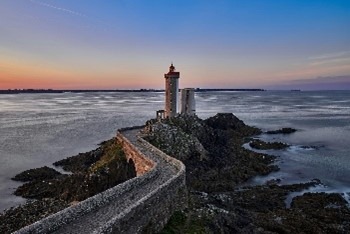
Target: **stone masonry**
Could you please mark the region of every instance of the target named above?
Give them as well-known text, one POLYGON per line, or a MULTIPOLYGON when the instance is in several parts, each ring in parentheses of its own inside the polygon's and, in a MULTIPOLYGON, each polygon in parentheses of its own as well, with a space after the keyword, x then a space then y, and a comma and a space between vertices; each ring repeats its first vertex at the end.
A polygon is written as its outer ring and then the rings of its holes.
POLYGON ((122 143, 124 149, 128 157, 134 160, 138 176, 70 207, 15 232, 19 234, 26 233, 135 233, 140 233, 145 231, 154 233, 160 231, 164 226, 174 211, 184 209, 187 205, 187 192, 185 178, 185 167, 182 162, 167 155, 143 139, 140 134, 141 127, 133 127, 119 130, 117 134, 117 140, 122 143))

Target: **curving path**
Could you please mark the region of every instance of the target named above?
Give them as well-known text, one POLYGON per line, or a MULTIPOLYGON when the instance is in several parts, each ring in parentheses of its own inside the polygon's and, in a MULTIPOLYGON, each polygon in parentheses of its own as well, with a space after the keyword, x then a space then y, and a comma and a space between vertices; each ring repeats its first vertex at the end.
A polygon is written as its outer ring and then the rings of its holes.
MULTIPOLYGON (((182 201, 173 200, 183 196, 185 183, 185 167, 181 162, 168 156, 145 141, 138 136, 140 129, 130 129, 118 133, 139 151, 144 156, 150 159, 154 162, 154 166, 150 171, 139 177, 133 179, 124 183, 129 183, 126 189, 114 189, 117 195, 111 195, 94 208, 88 207, 87 212, 80 208, 81 213, 66 221, 61 220, 51 227, 47 224, 30 229, 32 225, 18 231, 18 233, 46 233, 50 232, 55 233, 121 233, 136 233, 141 232, 143 228, 153 222, 156 229, 162 228, 176 207, 173 203, 177 201, 181 205, 182 201), (158 215, 153 206, 158 203, 165 206, 164 210, 160 209, 158 215), (162 212, 167 217, 159 223, 155 223, 157 219, 162 216, 162 212), (139 217, 138 209, 146 212, 139 217), (168 189, 171 194, 166 194, 168 189), (173 193, 179 195, 174 197, 173 193), (170 192, 176 187, 179 188, 170 192)), ((78 210, 72 212, 79 212, 78 210)), ((94 197, 88 199, 93 199, 94 197)))

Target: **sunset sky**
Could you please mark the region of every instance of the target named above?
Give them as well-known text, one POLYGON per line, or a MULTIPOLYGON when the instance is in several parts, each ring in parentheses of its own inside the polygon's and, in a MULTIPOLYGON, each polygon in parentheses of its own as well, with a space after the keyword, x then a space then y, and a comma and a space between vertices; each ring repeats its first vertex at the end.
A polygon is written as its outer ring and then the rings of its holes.
POLYGON ((146 88, 164 88, 164 75, 172 61, 181 74, 180 87, 222 88, 290 88, 307 87, 311 89, 334 87, 334 89, 350 89, 350 0, 174 0, 117 0, 111 1, 89 0, 2 0, 0 6, 0 89, 19 88, 87 89, 146 88))

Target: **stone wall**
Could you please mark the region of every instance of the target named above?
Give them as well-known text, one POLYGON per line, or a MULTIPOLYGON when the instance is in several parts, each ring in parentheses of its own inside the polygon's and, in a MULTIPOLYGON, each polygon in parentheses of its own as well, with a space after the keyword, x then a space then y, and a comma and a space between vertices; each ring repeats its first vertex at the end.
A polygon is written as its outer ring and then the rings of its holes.
MULTIPOLYGON (((117 132, 117 140, 122 146, 128 160, 132 159, 135 165, 137 176, 140 176, 151 170, 155 165, 155 163, 149 158, 148 158, 141 153, 137 147, 133 145, 130 141, 121 134, 122 129, 117 132)), ((133 130, 129 128, 128 128, 125 130, 133 130)))
MULTIPOLYGON (((172 164, 179 170, 172 178, 155 190, 150 193, 136 204, 128 209, 126 212, 119 215, 99 229, 97 233, 141 233, 145 232, 150 233, 157 233, 165 226, 174 211, 184 209, 187 205, 187 191, 185 179, 185 166, 179 161, 167 155, 150 144, 141 138, 139 140, 141 144, 155 152, 160 157, 168 163, 172 164), (129 224, 132 219, 132 225, 129 224)), ((161 171, 162 169, 157 165, 152 171, 161 171)))
MULTIPOLYGON (((39 233, 51 233, 59 229, 63 226, 68 224, 91 212, 92 212, 100 207, 107 205, 122 196, 132 196, 132 189, 136 186, 142 186, 146 181, 153 180, 157 179, 157 175, 158 171, 152 169, 150 172, 140 177, 136 177, 116 186, 96 195, 56 213, 34 223, 19 230, 14 233, 16 234, 39 233)), ((91 220, 92 223, 95 220, 91 220)))
MULTIPOLYGON (((139 136, 132 135, 135 131, 141 127, 134 127, 125 129, 119 130, 117 134, 118 141, 122 143, 128 157, 134 160, 139 176, 127 181, 101 193, 87 199, 77 204, 50 216, 31 225, 21 229, 15 233, 50 233, 54 231, 58 233, 63 233, 70 232, 70 227, 75 228, 73 223, 83 219, 84 225, 80 228, 74 230, 74 233, 140 233, 144 231, 155 233, 162 229, 174 211, 182 209, 187 206, 187 192, 185 180, 185 167, 183 163, 167 155, 147 142, 139 136), (108 216, 108 220, 98 223, 93 213, 99 210, 103 210, 106 206, 111 206, 118 200, 128 201, 128 208, 121 210, 116 209, 112 217, 108 216), (135 194, 135 188, 139 188, 142 194, 141 199, 134 200, 135 194), (95 227, 92 231, 89 226, 89 222, 94 223, 95 227), (125 133, 131 134, 133 139, 127 138, 125 133), (93 217, 87 220, 86 217, 93 217)), ((100 216, 98 218, 102 220, 100 216)))

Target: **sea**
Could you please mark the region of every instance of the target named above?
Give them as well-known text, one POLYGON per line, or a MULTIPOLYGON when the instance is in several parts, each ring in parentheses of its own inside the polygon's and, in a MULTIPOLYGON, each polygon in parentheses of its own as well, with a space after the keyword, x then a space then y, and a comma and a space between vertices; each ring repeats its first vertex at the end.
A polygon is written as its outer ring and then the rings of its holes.
MULTIPOLYGON (((52 163, 61 159, 94 149, 101 142, 115 136, 116 129, 136 125, 142 125, 149 119, 155 117, 157 110, 163 109, 164 103, 164 93, 158 92, 131 92, 109 93, 102 92, 88 93, 68 93, 49 94, 8 94, 0 95, 0 211, 25 202, 25 199, 12 195, 16 188, 23 183, 10 180, 16 174, 25 170, 45 166, 53 167, 52 163)), ((242 92, 219 91, 195 93, 197 115, 204 119, 219 113, 228 112, 232 113, 249 125, 258 127, 265 131, 287 127, 296 128, 297 132, 287 135, 271 135, 263 134, 256 137, 266 141, 280 141, 291 145, 287 149, 262 151, 277 156, 276 164, 280 167, 280 171, 261 177, 255 177, 247 183, 252 184, 262 184, 271 179, 279 179, 281 184, 308 182, 316 178, 322 181, 321 185, 302 192, 340 192, 349 202, 350 190, 350 91, 260 91, 242 92)), ((299 194, 291 194, 290 198, 299 194)), ((247 144, 243 146, 249 148, 247 144)))

